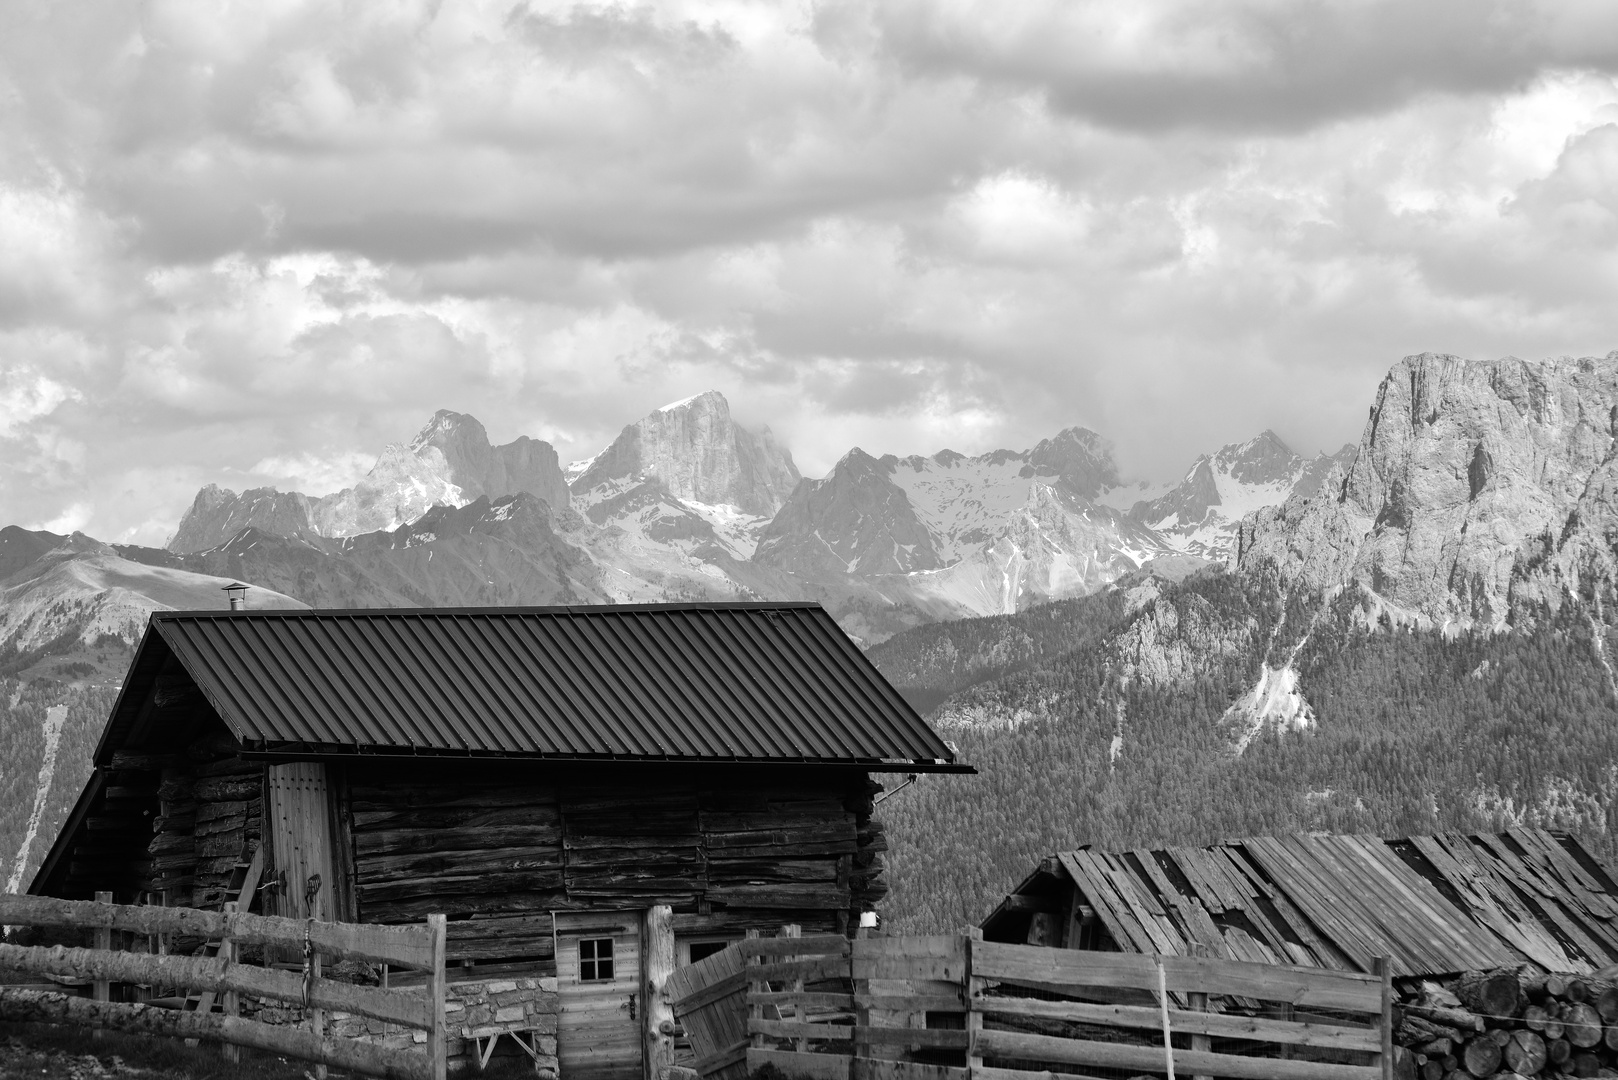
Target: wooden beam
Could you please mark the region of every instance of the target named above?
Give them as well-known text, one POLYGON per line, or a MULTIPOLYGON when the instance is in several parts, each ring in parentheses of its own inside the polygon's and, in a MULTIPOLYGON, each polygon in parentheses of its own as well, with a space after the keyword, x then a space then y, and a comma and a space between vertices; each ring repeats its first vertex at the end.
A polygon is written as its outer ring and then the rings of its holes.
MULTIPOLYGON (((123 982, 186 987, 213 993, 233 991, 285 1001, 302 1002, 304 985, 301 973, 231 963, 221 958, 163 955, 61 947, 45 948, 0 944, 0 968, 110 982, 123 982)), ((420 1029, 427 1028, 429 1020, 420 997, 409 992, 389 991, 318 978, 310 983, 309 1003, 315 1007, 352 1013, 420 1029)))
POLYGON ((94 929, 102 926, 142 934, 172 934, 213 940, 228 936, 243 944, 302 944, 306 927, 315 948, 327 953, 424 969, 431 963, 430 938, 422 927, 341 924, 239 913, 231 915, 188 908, 167 908, 148 905, 108 905, 43 897, 0 894, 0 924, 94 929))
POLYGON ((1005 897, 1000 910, 1007 913, 1043 913, 1060 914, 1063 906, 1061 898, 1057 896, 1034 896, 1022 894, 1012 894, 1005 897))
MULTIPOLYGON (((985 1056, 1094 1066, 1143 1072, 1159 1069, 1164 1061, 1160 1047, 1084 1041, 1006 1031, 986 1030, 979 1033, 977 1043, 985 1056)), ((1267 1058, 1253 1058, 1223 1053, 1177 1050, 1176 1065, 1196 1074, 1241 1078, 1245 1080, 1380 1080, 1382 1070, 1375 1066, 1356 1066, 1267 1058)))
POLYGON ((642 944, 643 1056, 645 1080, 663 1080, 674 1063, 674 1013, 666 985, 676 966, 675 941, 672 926, 672 908, 667 905, 654 905, 646 910, 642 922, 642 944))
POLYGON ((445 969, 447 920, 445 914, 430 914, 426 920, 430 939, 426 989, 428 1020, 426 1048, 429 1080, 446 1080, 447 1062, 445 999, 447 984, 445 969))

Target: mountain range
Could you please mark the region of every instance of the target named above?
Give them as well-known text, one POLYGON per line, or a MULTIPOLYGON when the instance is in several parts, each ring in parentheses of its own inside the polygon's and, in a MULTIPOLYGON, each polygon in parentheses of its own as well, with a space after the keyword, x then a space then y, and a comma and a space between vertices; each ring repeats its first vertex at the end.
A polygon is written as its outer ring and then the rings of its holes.
POLYGON ((249 606, 489 605, 725 599, 811 599, 823 603, 900 688, 983 767, 980 787, 942 780, 892 802, 907 858, 895 855, 895 901, 918 926, 944 926, 1021 871, 1004 860, 1102 837, 1131 845, 1217 828, 1317 823, 1373 828, 1526 819, 1603 830, 1618 787, 1618 748, 1603 741, 1618 725, 1607 611, 1616 605, 1618 353, 1600 359, 1480 362, 1426 354, 1401 360, 1379 385, 1360 443, 1305 461, 1270 431, 1199 457, 1176 482, 1125 480, 1104 437, 1075 426, 1019 450, 899 456, 849 450, 823 478, 806 479, 771 432, 736 424, 724 397, 711 391, 668 405, 629 425, 600 454, 564 467, 548 444, 524 438, 496 447, 473 417, 440 411, 411 442, 387 447, 361 483, 330 494, 203 488, 163 549, 0 529, 0 699, 14 703, 0 735, 5 760, 42 762, 32 816, 0 812, 0 857, 65 814, 83 746, 147 612, 157 607, 219 606, 226 578, 250 582, 249 606), (1455 702, 1504 731, 1553 704, 1560 748, 1527 773, 1476 748, 1455 702), (1377 769, 1404 777, 1414 763, 1386 755, 1413 731, 1443 760, 1442 804, 1377 789, 1377 769), (939 846, 963 828, 998 840, 978 857, 939 846), (1275 804, 1236 818, 1208 799, 1248 800, 1248 784, 1275 804), (1149 803, 1153 786, 1177 790, 1173 811, 1149 803), (1061 814, 1030 802, 1056 785, 1061 814), (946 895, 960 908, 933 910, 927 897, 946 895), (1410 712, 1395 716, 1377 702, 1398 699, 1410 712), (1552 680, 1534 697, 1524 679, 1552 680))
POLYGON ((979 917, 1043 854, 1084 844, 1119 850, 1303 829, 1397 835, 1537 826, 1573 831, 1602 859, 1618 858, 1618 684, 1613 665, 1618 543, 1618 352, 1602 358, 1479 362, 1429 354, 1403 359, 1380 383, 1360 442, 1310 487, 1244 517, 1231 559, 1177 578, 1135 571, 1086 596, 1016 613, 915 627, 874 646, 868 654, 981 772, 976 778, 930 778, 883 805, 892 841, 890 902, 898 929, 939 931, 979 917))

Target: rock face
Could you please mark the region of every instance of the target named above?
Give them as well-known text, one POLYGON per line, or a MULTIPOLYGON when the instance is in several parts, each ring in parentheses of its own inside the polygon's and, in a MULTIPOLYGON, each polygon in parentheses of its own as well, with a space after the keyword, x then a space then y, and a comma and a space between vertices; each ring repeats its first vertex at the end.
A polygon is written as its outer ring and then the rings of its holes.
POLYGON ((1152 558, 1174 553, 1150 530, 1092 499, 1118 483, 1109 445, 1093 432, 1073 427, 1027 451, 1001 450, 970 458, 947 449, 929 457, 873 457, 858 448, 844 456, 826 479, 804 482, 761 535, 754 562, 805 577, 907 575, 918 593, 945 599, 976 615, 1009 612, 1042 600, 1085 593, 1152 558))
POLYGON ((889 457, 878 460, 857 447, 844 456, 826 479, 802 484, 763 532, 753 559, 763 565, 816 577, 831 574, 897 574, 936 569, 941 565, 932 534, 919 518, 905 491, 891 480, 897 459, 889 457))
POLYGON ((1307 462, 1268 429, 1255 439, 1225 446, 1215 453, 1198 458, 1179 485, 1157 498, 1137 502, 1129 509, 1130 517, 1160 533, 1177 551, 1204 558, 1225 559, 1233 552, 1242 517, 1263 507, 1277 505, 1294 493, 1314 491, 1333 464, 1351 460, 1354 448, 1347 445, 1332 456, 1322 454, 1307 462))
POLYGON ((1318 490, 1249 516, 1242 524, 1236 563, 1245 569, 1271 565, 1288 585, 1320 590, 1355 582, 1400 613, 1442 624, 1500 628, 1512 614, 1513 593, 1555 602, 1563 586, 1611 561, 1609 529, 1614 522, 1614 451, 1618 444, 1618 352, 1604 358, 1474 361, 1429 353, 1403 359, 1382 381, 1353 462, 1333 469, 1318 490))
POLYGON ((484 426, 471 416, 440 409, 409 446, 411 456, 426 460, 434 449, 443 457, 443 473, 449 482, 457 487, 468 502, 484 495, 492 499, 524 492, 537 496, 555 508, 565 507, 569 501, 568 489, 556 452, 550 444, 523 435, 505 445, 491 446, 484 426))
POLYGON ((679 500, 734 507, 753 516, 768 517, 777 512, 801 479, 789 453, 777 443, 767 426, 755 434, 733 422, 727 400, 715 390, 664 406, 624 429, 611 445, 587 463, 570 488, 590 504, 611 497, 641 482, 654 482, 679 500))
POLYGON ((224 544, 246 527, 289 538, 350 536, 397 528, 416 519, 435 505, 462 506, 484 495, 493 498, 527 491, 555 507, 566 507, 569 494, 556 453, 550 445, 524 436, 501 446, 491 446, 482 424, 470 416, 441 409, 408 446, 392 443, 384 449, 375 466, 358 485, 316 499, 297 492, 281 493, 272 488, 252 489, 240 494, 211 485, 202 489, 167 546, 175 552, 198 552, 224 544))

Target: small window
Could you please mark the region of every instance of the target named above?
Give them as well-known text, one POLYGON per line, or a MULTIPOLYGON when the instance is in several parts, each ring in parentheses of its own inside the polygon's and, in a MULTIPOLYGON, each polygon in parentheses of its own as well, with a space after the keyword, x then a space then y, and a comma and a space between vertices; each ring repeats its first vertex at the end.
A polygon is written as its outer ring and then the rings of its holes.
POLYGON ((705 942, 694 942, 689 945, 690 957, 690 962, 694 963, 720 952, 731 943, 724 941, 707 941, 705 942))
POLYGON ((613 938, 598 938, 596 939, 580 939, 578 944, 579 954, 579 978, 581 982, 610 982, 614 980, 613 938))

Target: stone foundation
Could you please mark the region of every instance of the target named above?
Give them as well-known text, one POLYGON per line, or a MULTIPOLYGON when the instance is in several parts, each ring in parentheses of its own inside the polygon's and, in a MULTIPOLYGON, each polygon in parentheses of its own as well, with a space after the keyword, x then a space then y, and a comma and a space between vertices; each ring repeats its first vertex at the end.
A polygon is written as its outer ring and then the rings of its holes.
MULTIPOLYGON (((535 1065, 539 1080, 558 1080, 557 1036, 560 1007, 556 977, 499 979, 449 984, 445 1003, 447 1067, 452 1072, 477 1069, 477 1040, 501 1035, 499 1053, 522 1052, 510 1044, 504 1033, 520 1032, 525 1043, 532 1043, 540 1059, 535 1065)), ((328 1033, 340 1037, 365 1039, 391 1048, 406 1049, 426 1043, 426 1033, 354 1014, 335 1012, 328 1015, 328 1033)), ((307 1017, 303 1009, 265 1006, 252 1017, 265 1023, 304 1023, 307 1017)), ((243 1013, 248 1014, 252 1007, 244 1001, 243 1013)))

